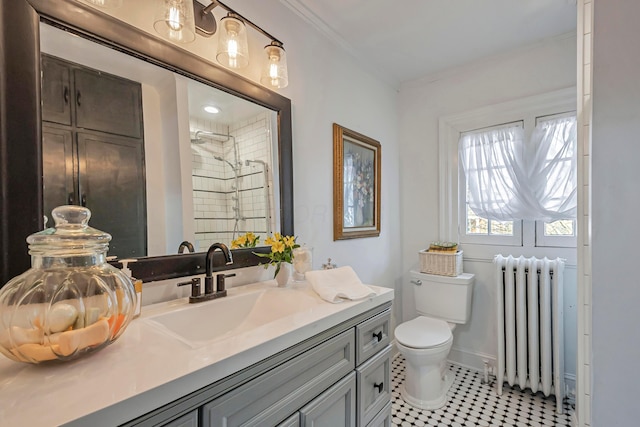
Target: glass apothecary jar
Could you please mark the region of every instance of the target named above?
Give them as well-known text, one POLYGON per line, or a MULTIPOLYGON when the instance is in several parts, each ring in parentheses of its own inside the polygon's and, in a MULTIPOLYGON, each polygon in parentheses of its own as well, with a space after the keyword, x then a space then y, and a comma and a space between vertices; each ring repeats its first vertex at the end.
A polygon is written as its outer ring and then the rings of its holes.
POLYGON ((133 316, 136 303, 136 294, 131 280, 118 269, 106 263, 106 255, 111 235, 87 226, 91 213, 87 208, 76 206, 59 206, 52 211, 55 226, 29 236, 27 240, 32 261, 31 268, 8 282, 0 291, 0 353, 15 361, 37 363, 60 360, 67 361, 100 350, 121 336, 133 316))

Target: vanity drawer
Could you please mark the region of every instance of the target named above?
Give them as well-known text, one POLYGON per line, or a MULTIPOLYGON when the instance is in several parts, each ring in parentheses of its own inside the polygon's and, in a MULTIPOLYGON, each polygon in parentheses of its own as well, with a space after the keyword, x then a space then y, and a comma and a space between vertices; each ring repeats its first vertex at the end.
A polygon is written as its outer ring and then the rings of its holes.
POLYGON ((357 403, 358 425, 365 426, 374 419, 377 414, 390 402, 391 396, 390 369, 391 364, 390 359, 391 347, 389 344, 385 349, 381 351, 367 362, 356 369, 357 377, 357 391, 358 389, 357 403))
POLYGON ((391 421, 392 415, 392 406, 391 402, 389 402, 370 422, 366 427, 392 427, 391 421))
POLYGON ((276 425, 317 396, 317 390, 325 390, 349 373, 355 368, 354 357, 355 338, 352 330, 348 330, 297 356, 224 395, 202 406, 202 426, 223 426, 257 426, 276 425))
POLYGON ((390 316, 391 312, 389 309, 363 322, 356 326, 356 365, 360 365, 390 343, 390 316))

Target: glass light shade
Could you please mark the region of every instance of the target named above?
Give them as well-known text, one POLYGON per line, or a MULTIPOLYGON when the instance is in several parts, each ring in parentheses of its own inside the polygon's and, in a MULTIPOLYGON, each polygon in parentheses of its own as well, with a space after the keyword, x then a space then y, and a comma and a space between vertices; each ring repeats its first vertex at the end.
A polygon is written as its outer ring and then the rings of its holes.
POLYGON ((219 63, 229 68, 241 68, 246 67, 249 63, 248 43, 247 40, 246 27, 243 21, 229 14, 220 21, 220 31, 216 58, 219 63))
POLYGON ((162 36, 170 40, 181 43, 187 43, 195 41, 195 28, 193 4, 191 0, 156 0, 154 23, 154 29, 162 36))
POLYGON ((122 5, 122 0, 83 0, 87 3, 89 3, 100 7, 109 8, 114 8, 121 7, 122 5))
POLYGON ((263 69, 261 77, 261 84, 275 88, 285 88, 288 84, 288 75, 286 53, 282 45, 276 42, 273 42, 269 45, 265 46, 265 50, 267 57, 267 61, 263 69))

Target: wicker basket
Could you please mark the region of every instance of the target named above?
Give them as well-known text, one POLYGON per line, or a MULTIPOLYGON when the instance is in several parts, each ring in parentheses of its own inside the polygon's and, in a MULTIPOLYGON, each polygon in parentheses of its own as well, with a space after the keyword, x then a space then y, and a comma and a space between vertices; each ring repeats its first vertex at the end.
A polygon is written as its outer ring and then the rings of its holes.
POLYGON ((457 276, 463 273, 463 251, 458 251, 454 253, 450 253, 428 252, 428 250, 419 251, 420 265, 420 271, 424 273, 447 276, 457 276))

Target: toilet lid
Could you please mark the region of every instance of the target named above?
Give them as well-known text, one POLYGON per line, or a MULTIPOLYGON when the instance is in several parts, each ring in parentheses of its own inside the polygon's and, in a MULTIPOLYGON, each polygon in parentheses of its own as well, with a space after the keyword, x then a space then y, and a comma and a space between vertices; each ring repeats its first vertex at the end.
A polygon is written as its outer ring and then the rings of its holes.
POLYGON ((418 348, 428 348, 440 346, 452 338, 451 330, 449 326, 445 321, 422 316, 399 325, 395 330, 395 336, 396 340, 407 347, 418 348))

